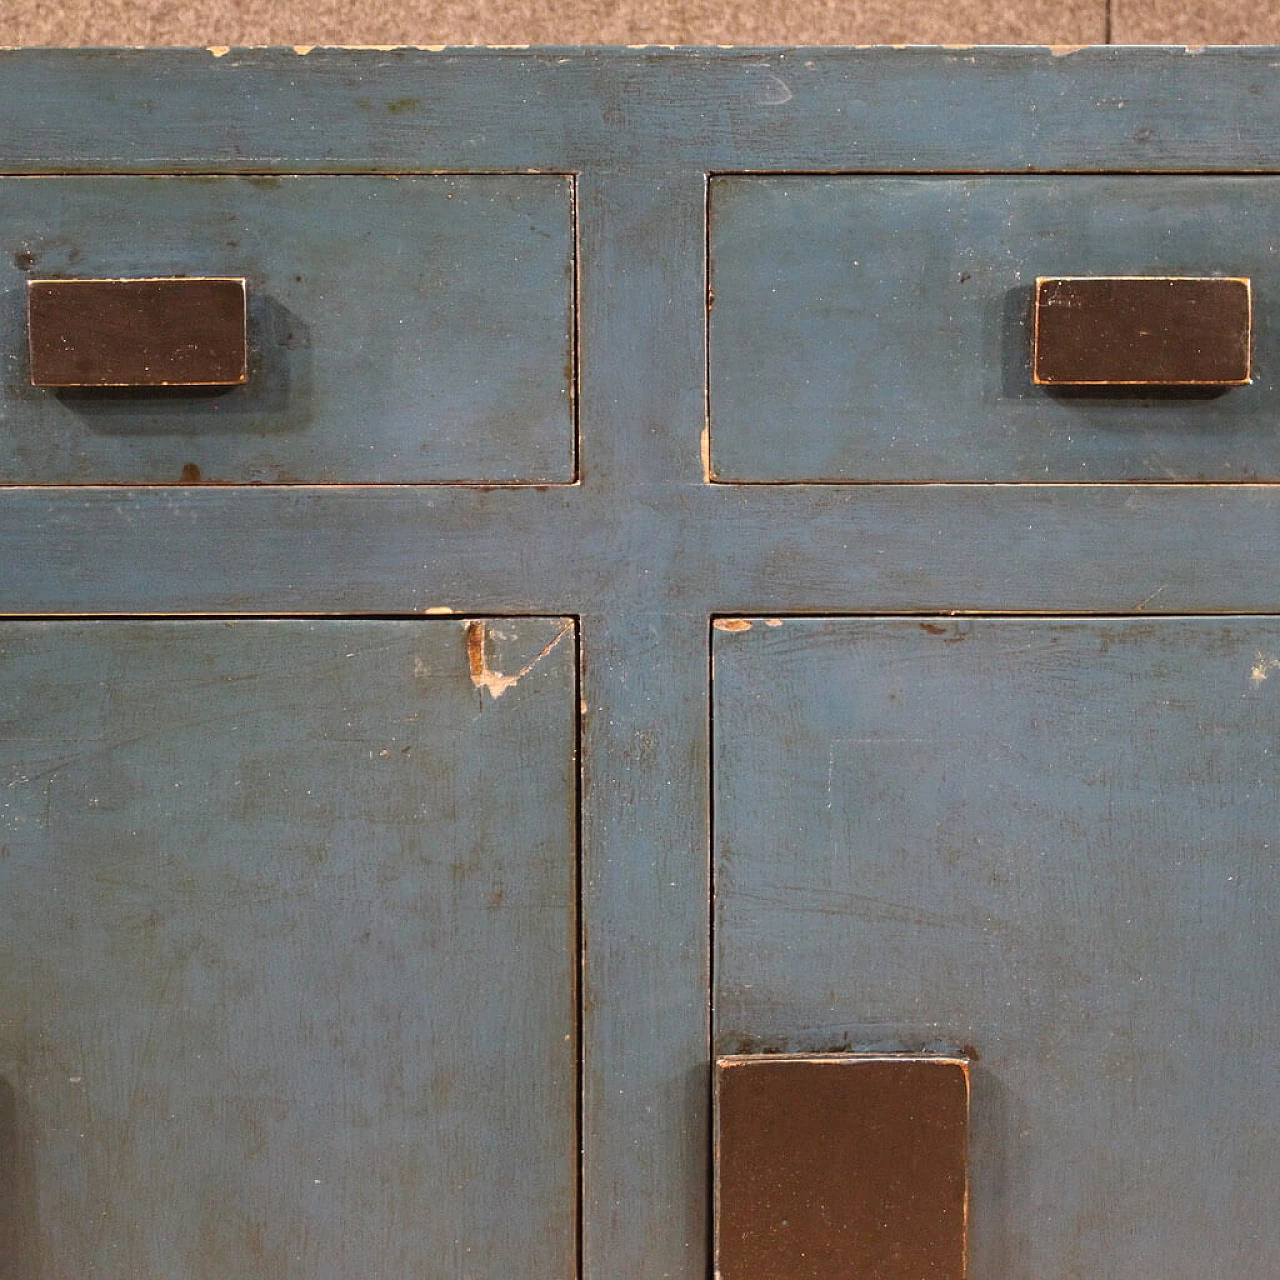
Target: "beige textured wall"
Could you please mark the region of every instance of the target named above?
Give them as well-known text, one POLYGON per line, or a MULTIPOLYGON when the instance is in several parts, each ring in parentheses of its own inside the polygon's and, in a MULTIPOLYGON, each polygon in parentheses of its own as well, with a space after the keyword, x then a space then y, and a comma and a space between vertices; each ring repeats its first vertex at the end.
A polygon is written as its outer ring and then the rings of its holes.
POLYGON ((0 45, 473 44, 636 44, 1097 43, 1280 44, 1280 0, 1027 0, 769 0, 718 4, 711 0, 448 0, 433 5, 402 0, 270 0, 65 0, 60 6, 44 0, 0 0, 0 45))

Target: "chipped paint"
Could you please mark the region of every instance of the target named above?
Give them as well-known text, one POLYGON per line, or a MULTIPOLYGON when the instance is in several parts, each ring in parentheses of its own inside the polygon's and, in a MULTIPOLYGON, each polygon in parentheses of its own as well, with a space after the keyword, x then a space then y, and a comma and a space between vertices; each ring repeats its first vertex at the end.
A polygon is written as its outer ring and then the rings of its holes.
POLYGON ((764 619, 766 627, 773 628, 781 627, 783 624, 782 618, 772 617, 764 619))
POLYGON ((493 671, 488 667, 486 653, 488 623, 483 620, 473 620, 467 623, 466 642, 471 681, 477 689, 487 690, 492 698, 497 699, 526 676, 573 631, 573 623, 567 623, 537 655, 524 667, 513 675, 506 675, 499 671, 493 671))
POLYGON ((711 469, 710 444, 710 429, 709 424, 703 428, 700 437, 700 455, 705 482, 710 483, 714 478, 711 469))
POLYGON ((423 612, 428 615, 450 615, 456 611, 448 606, 429 606, 423 612))
POLYGON ((1280 658, 1262 651, 1258 651, 1250 675, 1253 685, 1257 687, 1267 680, 1271 672, 1280 670, 1280 658))
POLYGON ((220 58, 225 56, 231 52, 231 47, 225 46, 210 46, 207 51, 215 58, 220 58))
POLYGON ((713 625, 717 630, 733 633, 748 631, 752 629, 752 621, 742 618, 725 618, 714 620, 713 625))
POLYGON ((293 46, 293 51, 304 56, 317 49, 345 52, 375 52, 418 51, 438 52, 450 47, 442 44, 428 45, 394 44, 387 45, 375 44, 341 44, 343 45, 293 46))

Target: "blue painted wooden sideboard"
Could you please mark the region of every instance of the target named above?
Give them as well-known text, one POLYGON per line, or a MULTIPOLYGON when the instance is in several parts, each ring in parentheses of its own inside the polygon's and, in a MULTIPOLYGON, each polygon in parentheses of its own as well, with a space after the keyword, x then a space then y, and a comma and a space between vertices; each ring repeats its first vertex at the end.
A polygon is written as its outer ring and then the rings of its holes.
POLYGON ((1098 50, 5 51, 0 72, 0 1276, 3 1280, 706 1279, 712 1264, 712 1064, 720 1054, 923 1054, 969 1061, 969 1273, 977 1280, 1182 1280, 1280 1273, 1280 897, 1274 845, 1280 836, 1280 52, 1098 50), (1252 381, 1221 393, 1048 389, 1030 377, 1032 290, 1038 276, 1247 276, 1253 293, 1252 381), (209 275, 248 282, 248 380, 227 390, 51 390, 29 382, 27 280, 209 275))

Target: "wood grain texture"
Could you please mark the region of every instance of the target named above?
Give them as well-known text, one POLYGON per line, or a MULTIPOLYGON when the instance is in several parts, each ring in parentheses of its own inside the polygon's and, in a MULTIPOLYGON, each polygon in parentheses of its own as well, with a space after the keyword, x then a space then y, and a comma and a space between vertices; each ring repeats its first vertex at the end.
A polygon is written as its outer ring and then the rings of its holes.
POLYGON ((594 357, 583 362, 582 413, 593 425, 592 469, 579 488, 546 495, 565 500, 554 519, 567 547, 584 537, 592 544, 584 559, 566 553, 548 577, 534 567, 542 539, 519 538, 542 585, 577 600, 583 633, 583 759, 592 801, 583 808, 584 1046, 583 1275, 612 1276, 622 1260, 639 1276, 705 1278, 709 1250, 708 861, 705 855, 709 788, 706 623, 695 605, 673 609, 669 593, 684 546, 661 495, 667 485, 696 492, 701 463, 687 445, 702 407, 702 310, 705 180, 699 171, 662 175, 595 171, 581 178, 582 344, 594 357), (597 555, 612 562, 599 592, 581 592, 576 572, 597 555))
POLYGON ((575 1267, 577 1178, 575 653, 571 621, 513 620, 27 623, 0 628, 0 1080, 0 1153, 6 1156, 0 1263, 14 1280, 49 1274, 285 1277, 571 1275, 575 1267), (468 635, 484 650, 479 672, 468 659, 468 635))
POLYGON ((0 172, 352 172, 581 171, 878 171, 882 172, 1087 170, 1232 172, 1273 169, 1279 94, 1268 49, 1187 52, 1157 49, 1007 49, 666 49, 414 50, 12 50, 0 52, 7 116, 0 147, 0 172), (219 101, 218 127, 212 129, 204 105, 219 101))

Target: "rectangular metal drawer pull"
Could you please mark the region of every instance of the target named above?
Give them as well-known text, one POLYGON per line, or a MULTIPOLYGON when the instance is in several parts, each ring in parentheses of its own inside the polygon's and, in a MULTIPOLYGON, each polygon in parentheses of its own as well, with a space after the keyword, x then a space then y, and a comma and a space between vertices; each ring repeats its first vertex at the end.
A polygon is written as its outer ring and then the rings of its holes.
POLYGON ((39 279, 28 281, 28 318, 32 385, 43 387, 110 387, 229 386, 244 383, 247 377, 246 281, 242 278, 218 277, 121 279, 39 279))
POLYGON ((964 1280, 966 1261, 969 1080, 967 1059, 917 1055, 848 1055, 761 1055, 722 1057, 716 1063, 716 1144, 715 1157, 716 1275, 719 1280, 822 1280, 871 1276, 886 1280, 964 1280))
POLYGON ((1036 279, 1033 374, 1035 383, 1048 386, 1226 386, 1244 384, 1250 381, 1251 282, 1244 278, 1170 277, 1070 277, 1036 279))

